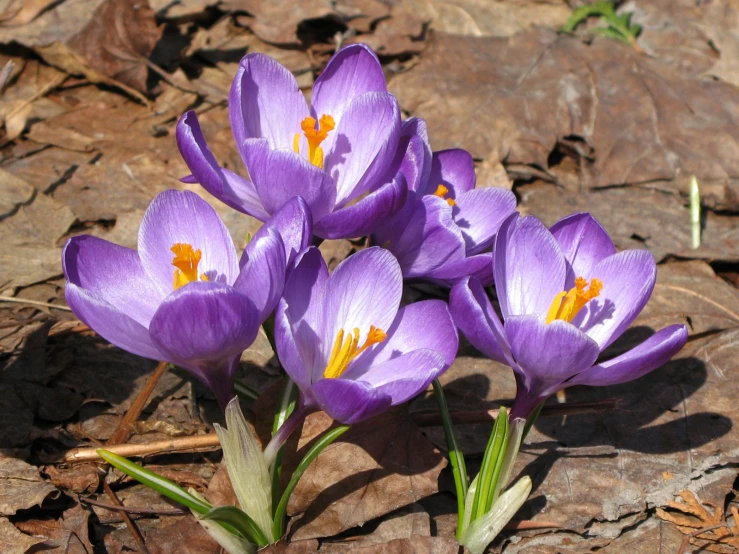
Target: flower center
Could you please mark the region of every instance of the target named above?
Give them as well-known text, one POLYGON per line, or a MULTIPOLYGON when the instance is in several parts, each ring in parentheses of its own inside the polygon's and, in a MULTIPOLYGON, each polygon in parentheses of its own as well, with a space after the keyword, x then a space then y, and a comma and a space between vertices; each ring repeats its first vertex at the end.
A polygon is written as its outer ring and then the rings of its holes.
POLYGON ((577 277, 575 281, 575 286, 568 291, 564 291, 558 294, 554 299, 549 309, 546 319, 546 323, 548 324, 557 319, 571 322, 580 310, 591 300, 598 297, 603 286, 603 282, 596 278, 591 279, 589 286, 587 280, 582 277, 577 277))
MULTIPOLYGON (((323 169, 324 153, 320 145, 327 137, 329 132, 335 128, 335 123, 332 116, 325 114, 321 116, 316 129, 316 119, 310 116, 303 119, 301 123, 301 128, 308 143, 308 158, 309 162, 318 167, 323 169)), ((300 153, 300 133, 296 133, 294 137, 293 148, 296 153, 300 153)))
POLYGON ((445 186, 443 184, 439 184, 434 194, 434 195, 446 200, 447 203, 451 206, 455 206, 456 204, 455 200, 446 197, 449 193, 449 189, 445 186))
MULTIPOLYGON (((194 250, 191 244, 183 243, 177 243, 170 248, 174 255, 172 265, 176 268, 174 271, 174 288, 175 290, 187 284, 198 280, 198 266, 202 256, 201 250, 194 250)), ((199 278, 203 281, 209 280, 205 274, 201 274, 199 278)))
POLYGON ((346 337, 343 329, 339 330, 333 348, 331 356, 324 372, 324 378, 338 378, 346 369, 350 362, 371 346, 385 340, 387 336, 384 331, 374 326, 371 326, 366 339, 363 345, 359 347, 359 338, 360 332, 358 328, 354 328, 353 333, 346 333, 346 337))

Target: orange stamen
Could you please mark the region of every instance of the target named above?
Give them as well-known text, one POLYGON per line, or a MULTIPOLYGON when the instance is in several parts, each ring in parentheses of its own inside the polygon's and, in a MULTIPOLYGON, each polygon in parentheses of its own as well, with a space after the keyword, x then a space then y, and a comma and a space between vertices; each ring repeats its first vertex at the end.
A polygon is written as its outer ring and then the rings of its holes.
POLYGON ((343 329, 339 330, 328 363, 324 372, 324 378, 339 378, 347 368, 350 362, 371 346, 379 343, 385 340, 387 336, 384 331, 374 326, 371 326, 364 344, 358 348, 360 332, 358 328, 354 328, 353 333, 347 333, 345 338, 345 333, 343 329))
POLYGON ((550 307, 545 320, 547 324, 557 319, 571 322, 582 308, 591 300, 598 297, 603 287, 602 281, 596 278, 591 279, 589 286, 587 280, 582 277, 577 277, 575 281, 575 287, 569 290, 558 293, 554 299, 550 307))
MULTIPOLYGON (((335 123, 332 116, 324 114, 317 123, 314 117, 307 117, 302 120, 301 124, 301 128, 308 143, 308 160, 314 165, 323 169, 324 153, 320 145, 327 137, 329 132, 335 129, 335 123), (318 122, 318 128, 315 127, 318 122)), ((293 148, 296 153, 300 153, 300 133, 296 133, 293 142, 293 148)))
POLYGON ((450 198, 446 198, 446 195, 449 194, 449 189, 445 186, 443 184, 439 184, 434 194, 434 195, 446 200, 447 203, 451 206, 455 206, 456 202, 450 198))
MULTIPOLYGON (((198 280, 198 266, 201 260, 202 255, 201 250, 195 250, 190 244, 184 243, 176 243, 171 249, 175 256, 172 261, 172 265, 176 268, 174 272, 174 289, 178 289, 187 284, 198 280)), ((204 281, 208 281, 208 277, 204 274, 200 274, 200 278, 204 281)))

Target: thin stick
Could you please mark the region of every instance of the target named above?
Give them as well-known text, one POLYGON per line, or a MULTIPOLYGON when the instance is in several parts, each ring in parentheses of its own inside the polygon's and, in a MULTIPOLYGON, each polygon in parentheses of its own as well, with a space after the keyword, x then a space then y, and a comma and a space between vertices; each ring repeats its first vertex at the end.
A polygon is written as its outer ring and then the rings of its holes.
POLYGON ((189 513, 189 511, 180 509, 160 510, 141 508, 122 506, 124 505, 117 506, 84 497, 76 497, 80 502, 112 511, 130 513, 144 515, 171 515, 175 516, 180 515, 185 515, 189 513))
POLYGON ((45 302, 13 297, 0 296, 0 301, 5 302, 23 304, 52 308, 58 310, 71 312, 72 311, 69 307, 45 302))
POLYGON ((135 422, 138 420, 142 411, 148 402, 151 395, 159 380, 166 370, 169 364, 166 362, 160 362, 157 366, 153 374, 149 377, 144 386, 121 421, 111 438, 107 441, 106 446, 112 446, 122 444, 128 440, 133 430, 135 422))
MULTIPOLYGON (((126 524, 126 525, 131 532, 136 542, 144 554, 150 554, 148 549, 146 546, 144 538, 140 531, 136 525, 125 511, 119 513, 126 524)), ((122 506, 122 504, 115 493, 107 482, 103 479, 102 481, 104 489, 115 506, 122 506)))
MULTIPOLYGON (((106 450, 125 457, 142 457, 168 453, 196 452, 213 450, 221 447, 217 435, 213 432, 212 434, 183 437, 178 437, 139 444, 124 444, 106 447, 106 450)), ((74 448, 56 457, 49 463, 74 463, 96 461, 102 461, 95 451, 97 448, 74 448)))
POLYGON ((510 521, 503 529, 510 530, 528 530, 533 529, 556 528, 561 528, 561 525, 554 522, 546 521, 521 520, 519 521, 510 521))
MULTIPOLYGON (((567 415, 615 410, 618 406, 618 399, 612 398, 597 402, 569 403, 558 405, 545 405, 541 412, 541 417, 567 415)), ((498 416, 499 410, 483 410, 479 411, 451 412, 452 423, 459 424, 485 423, 495 420, 498 416)), ((438 412, 424 414, 412 414, 412 419, 419 427, 429 427, 443 425, 443 420, 438 412)))

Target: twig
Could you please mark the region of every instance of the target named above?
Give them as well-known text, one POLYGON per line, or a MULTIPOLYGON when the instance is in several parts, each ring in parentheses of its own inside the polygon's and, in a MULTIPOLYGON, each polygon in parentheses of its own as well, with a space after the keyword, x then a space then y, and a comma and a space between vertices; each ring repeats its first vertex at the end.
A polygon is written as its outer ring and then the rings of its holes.
MULTIPOLYGON (((215 432, 210 434, 185 437, 178 437, 139 444, 123 444, 105 448, 111 452, 126 457, 138 457, 151 456, 166 453, 196 452, 212 450, 221 447, 215 432)), ((55 458, 49 463, 74 463, 96 461, 101 461, 94 448, 77 448, 66 452, 55 458)))
POLYGON ((107 441, 106 446, 112 446, 121 444, 127 441, 130 436, 135 424, 148 401, 159 380, 166 370, 168 366, 168 362, 160 362, 157 366, 153 374, 149 377, 144 386, 121 421, 111 438, 107 441))
POLYGON ((113 505, 99 501, 84 497, 78 496, 77 498, 80 502, 112 511, 123 512, 144 515, 186 515, 190 511, 179 509, 163 510, 129 507, 121 505, 119 506, 113 505))
MULTIPOLYGON (((611 411, 616 409, 618 405, 618 399, 611 398, 596 402, 570 403, 558 405, 546 405, 542 408, 541 416, 557 416, 606 411, 611 411)), ((482 410, 478 411, 451 412, 452 421, 456 424, 460 424, 483 423, 492 421, 496 419, 498 415, 498 410, 482 410)), ((429 413, 427 414, 413 414, 411 417, 416 424, 421 427, 429 427, 442 425, 442 419, 439 413, 429 413)))
POLYGON ((65 311, 71 312, 72 311, 69 307, 45 302, 13 297, 0 296, 0 301, 5 302, 23 304, 46 307, 55 309, 65 311))
POLYGON ((533 529, 556 528, 561 528, 561 525, 554 522, 545 521, 521 520, 519 521, 510 521, 505 527, 506 530, 529 530, 533 529))
MULTIPOLYGON (((146 546, 144 538, 140 531, 136 525, 125 511, 119 513, 126 524, 126 525, 131 532, 136 542, 144 554, 150 554, 148 549, 146 546)), ((104 489, 115 506, 122 506, 122 504, 115 493, 107 482, 103 479, 102 481, 104 489)))

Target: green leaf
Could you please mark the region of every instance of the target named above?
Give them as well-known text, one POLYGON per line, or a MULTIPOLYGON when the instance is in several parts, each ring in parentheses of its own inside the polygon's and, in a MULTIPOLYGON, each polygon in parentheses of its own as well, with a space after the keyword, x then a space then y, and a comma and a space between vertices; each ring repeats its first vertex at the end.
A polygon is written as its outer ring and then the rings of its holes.
POLYGON ((96 451, 99 456, 109 464, 141 483, 155 490, 165 496, 183 505, 200 514, 205 514, 213 508, 211 504, 192 495, 171 481, 125 458, 104 449, 97 449, 96 451))
POLYGON ((485 451, 481 469, 479 473, 477 487, 472 512, 472 521, 482 516, 490 509, 502 467, 508 440, 509 430, 509 424, 507 410, 501 407, 485 451))
POLYGON ((203 515, 202 519, 212 520, 222 524, 230 525, 240 533, 248 540, 260 546, 266 546, 270 543, 257 524, 249 517, 247 513, 235 506, 219 506, 213 508, 203 515))
POLYGON ((448 451, 448 455, 452 469, 454 479, 457 498, 458 512, 458 518, 457 537, 459 537, 465 526, 465 509, 467 493, 468 493, 467 472, 463 454, 458 444, 456 436, 444 393, 443 389, 437 378, 433 382, 434 391, 442 418, 443 429, 446 439, 448 451))

